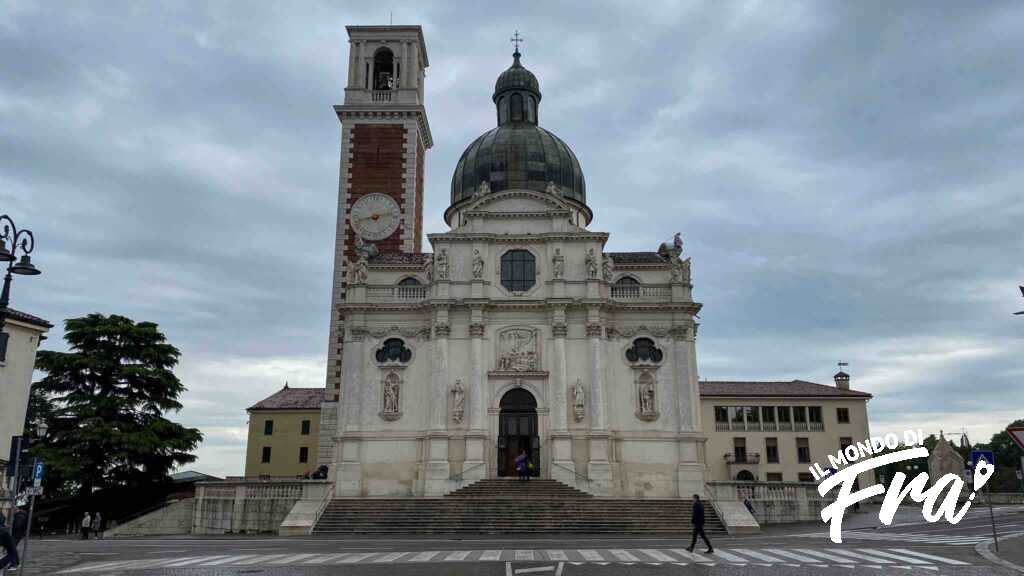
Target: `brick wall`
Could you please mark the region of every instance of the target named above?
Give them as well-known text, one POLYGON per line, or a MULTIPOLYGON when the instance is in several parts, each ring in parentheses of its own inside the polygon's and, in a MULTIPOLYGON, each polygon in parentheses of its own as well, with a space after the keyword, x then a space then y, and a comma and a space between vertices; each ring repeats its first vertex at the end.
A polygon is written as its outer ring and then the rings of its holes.
MULTIPOLYGON (((362 196, 373 193, 384 193, 394 198, 404 213, 405 201, 403 195, 404 143, 407 135, 404 127, 399 124, 356 124, 352 129, 352 158, 348 165, 348 172, 351 183, 351 195, 346 210, 345 217, 347 222, 353 204, 362 196)), ((382 253, 401 252, 401 225, 393 234, 385 239, 374 242, 382 253)), ((349 225, 347 229, 346 256, 349 260, 357 259, 354 249, 355 234, 349 225)))
POLYGON ((417 138, 417 152, 416 156, 418 160, 416 168, 415 197, 415 203, 418 208, 415 215, 414 232, 414 252, 418 253, 422 252, 423 220, 424 184, 425 149, 422 144, 417 138))

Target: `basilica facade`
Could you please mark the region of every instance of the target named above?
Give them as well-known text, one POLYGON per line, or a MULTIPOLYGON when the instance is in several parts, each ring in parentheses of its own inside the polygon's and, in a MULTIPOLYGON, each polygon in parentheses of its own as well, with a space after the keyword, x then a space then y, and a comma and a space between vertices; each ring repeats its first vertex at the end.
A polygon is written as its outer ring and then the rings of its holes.
POLYGON ((515 475, 513 460, 525 452, 533 466, 530 474, 560 481, 598 495, 645 498, 704 494, 705 462, 695 345, 699 304, 692 300, 691 268, 678 235, 651 252, 612 252, 608 233, 589 228, 592 219, 582 167, 568 144, 542 127, 541 85, 516 49, 510 68, 498 74, 494 91, 495 125, 469 144, 453 171, 445 231, 426 234, 430 249, 422 247, 423 167, 432 141, 423 99, 428 61, 423 34, 418 26, 349 27, 350 57, 344 104, 335 108, 341 123, 342 147, 327 389, 321 409, 319 461, 329 467, 337 496, 437 496, 477 479, 515 475))

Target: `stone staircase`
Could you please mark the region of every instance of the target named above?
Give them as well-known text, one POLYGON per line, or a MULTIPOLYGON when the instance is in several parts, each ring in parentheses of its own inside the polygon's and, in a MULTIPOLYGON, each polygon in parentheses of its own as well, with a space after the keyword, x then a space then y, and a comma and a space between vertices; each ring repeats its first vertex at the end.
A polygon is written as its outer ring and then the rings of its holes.
MULTIPOLYGON (((339 498, 331 501, 314 529, 314 534, 443 534, 620 534, 679 535, 690 532, 691 501, 682 499, 629 499, 597 498, 554 480, 533 479, 527 482, 510 479, 486 479, 471 484, 441 498, 339 498)), ((725 530, 711 505, 705 503, 706 529, 709 534, 724 534, 725 530)))

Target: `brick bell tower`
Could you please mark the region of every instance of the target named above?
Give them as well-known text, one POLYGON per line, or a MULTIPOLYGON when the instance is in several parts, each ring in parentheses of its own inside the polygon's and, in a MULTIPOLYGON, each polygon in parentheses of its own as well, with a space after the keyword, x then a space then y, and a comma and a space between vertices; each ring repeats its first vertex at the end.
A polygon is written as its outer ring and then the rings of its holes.
MULTIPOLYGON (((346 26, 349 39, 349 61, 344 103, 333 107, 341 124, 341 146, 336 235, 325 402, 337 402, 341 383, 344 318, 339 316, 338 305, 344 300, 348 263, 358 258, 355 248, 357 235, 366 244, 374 245, 378 253, 419 253, 421 249, 425 151, 433 146, 424 104, 425 69, 429 65, 421 26, 346 26)), ((330 463, 337 408, 325 406, 322 412, 320 463, 330 463)))

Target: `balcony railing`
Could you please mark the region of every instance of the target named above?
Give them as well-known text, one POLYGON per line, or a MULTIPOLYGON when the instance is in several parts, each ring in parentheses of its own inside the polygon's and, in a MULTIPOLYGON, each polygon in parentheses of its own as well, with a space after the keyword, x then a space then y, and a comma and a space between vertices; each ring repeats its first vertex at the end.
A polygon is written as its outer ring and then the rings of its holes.
POLYGON ((371 301, 392 301, 411 302, 423 300, 427 297, 428 291, 428 286, 367 286, 367 299, 371 301))
POLYGON ((373 90, 371 95, 372 103, 390 103, 392 100, 392 95, 393 91, 389 90, 373 90))
POLYGON ((760 463, 760 454, 756 453, 752 453, 743 455, 737 455, 733 453, 724 454, 724 458, 727 464, 738 464, 755 465, 760 463))
POLYGON ((672 298, 671 286, 624 284, 625 285, 611 285, 611 298, 619 300, 666 300, 672 298))

